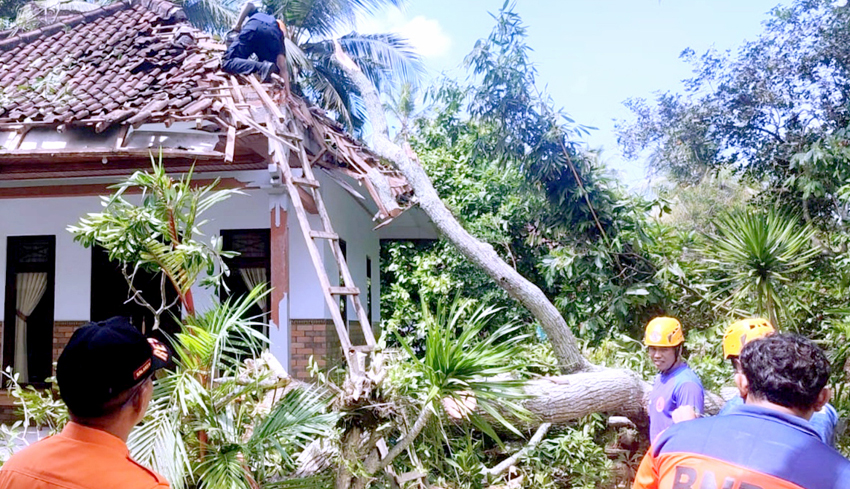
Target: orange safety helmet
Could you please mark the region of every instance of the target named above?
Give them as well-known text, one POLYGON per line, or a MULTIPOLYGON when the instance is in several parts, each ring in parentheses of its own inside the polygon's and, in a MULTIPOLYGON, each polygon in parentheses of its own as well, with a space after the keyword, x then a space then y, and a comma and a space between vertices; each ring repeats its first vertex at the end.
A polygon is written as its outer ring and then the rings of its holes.
POLYGON ((734 322, 727 328, 723 338, 723 344, 724 358, 727 359, 733 356, 739 356, 745 344, 752 340, 764 337, 774 333, 776 331, 769 321, 763 318, 748 318, 734 322))
POLYGON ((672 347, 680 345, 684 342, 684 336, 681 324, 676 318, 662 316, 654 318, 647 324, 645 334, 644 343, 647 346, 664 347, 672 347))

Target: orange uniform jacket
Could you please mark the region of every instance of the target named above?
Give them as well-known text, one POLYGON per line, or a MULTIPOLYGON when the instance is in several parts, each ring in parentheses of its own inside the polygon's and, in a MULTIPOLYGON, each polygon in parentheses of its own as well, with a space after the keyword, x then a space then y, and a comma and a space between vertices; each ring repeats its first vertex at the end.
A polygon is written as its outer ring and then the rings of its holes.
POLYGON ((128 448, 122 440, 109 433, 70 422, 61 433, 38 442, 15 454, 0 468, 0 489, 93 489, 110 488, 133 489, 164 489, 169 487, 168 482, 160 475, 139 465, 130 458, 128 448))
POLYGON ((850 489, 850 462, 833 449, 822 442, 810 424, 801 418, 762 407, 744 405, 733 409, 728 415, 690 421, 673 425, 661 434, 644 458, 636 476, 633 489, 850 489))

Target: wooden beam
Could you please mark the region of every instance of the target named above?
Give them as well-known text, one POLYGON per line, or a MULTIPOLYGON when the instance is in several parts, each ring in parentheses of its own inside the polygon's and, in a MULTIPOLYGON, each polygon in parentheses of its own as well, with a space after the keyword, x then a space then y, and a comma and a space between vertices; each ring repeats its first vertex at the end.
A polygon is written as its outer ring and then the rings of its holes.
POLYGON ((232 163, 234 158, 235 145, 236 137, 236 127, 230 126, 227 130, 227 138, 225 152, 225 158, 224 156, 225 163, 232 163))
POLYGON ((246 77, 262 100, 271 111, 278 121, 282 121, 286 119, 278 106, 271 98, 258 80, 253 75, 247 75, 246 77))
MULTIPOLYGON (((96 184, 71 184, 67 185, 57 185, 14 187, 0 187, 0 199, 72 197, 77 196, 91 196, 108 195, 115 191, 110 187, 112 183, 96 184)), ((217 189, 236 188, 246 188, 246 184, 233 178, 224 178, 219 181, 217 189)), ((197 186, 209 185, 215 181, 211 179, 198 179, 191 182, 197 186)), ((127 193, 138 193, 140 192, 131 188, 127 193)))
POLYGON ((122 124, 119 129, 118 135, 114 146, 114 150, 120 150, 124 146, 124 142, 127 134, 129 130, 129 125, 122 124))

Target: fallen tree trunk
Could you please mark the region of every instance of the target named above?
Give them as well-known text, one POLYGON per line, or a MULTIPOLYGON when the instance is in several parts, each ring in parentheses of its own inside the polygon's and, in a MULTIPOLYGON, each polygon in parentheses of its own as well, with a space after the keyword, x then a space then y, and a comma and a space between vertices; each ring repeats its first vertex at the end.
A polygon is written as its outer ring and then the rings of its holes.
MULTIPOLYGON (((562 425, 576 420, 590 414, 598 412, 613 416, 626 416, 639 426, 644 425, 648 422, 647 418, 646 403, 652 385, 643 380, 634 372, 624 369, 601 368, 590 371, 568 375, 545 377, 529 381, 524 390, 529 397, 523 404, 535 417, 535 423, 550 423, 554 425, 562 425)), ((705 401, 705 414, 710 415, 717 414, 724 403, 724 399, 714 393, 706 392, 705 401)))
POLYGON ((440 199, 429 177, 421 166, 401 147, 391 141, 383 106, 374 85, 337 43, 334 56, 338 64, 353 81, 359 89, 368 113, 373 132, 372 148, 378 155, 394 164, 410 183, 421 207, 446 239, 453 243, 462 254, 488 274, 493 280, 513 298, 525 306, 538 321, 548 337, 563 373, 571 373, 590 369, 592 365, 582 356, 573 333, 557 309, 541 290, 501 259, 492 246, 475 238, 464 229, 440 199))

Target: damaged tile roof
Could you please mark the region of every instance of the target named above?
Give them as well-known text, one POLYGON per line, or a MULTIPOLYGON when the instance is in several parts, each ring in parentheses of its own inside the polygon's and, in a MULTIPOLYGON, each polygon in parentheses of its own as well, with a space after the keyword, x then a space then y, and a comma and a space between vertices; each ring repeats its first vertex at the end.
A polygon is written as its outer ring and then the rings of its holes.
POLYGON ((195 39, 201 33, 181 23, 186 17, 172 4, 159 0, 143 0, 116 3, 100 9, 63 19, 58 23, 16 35, 11 30, 0 34, 0 122, 35 122, 75 124, 85 121, 99 122, 101 128, 129 119, 141 113, 168 110, 179 114, 196 102, 198 89, 218 69, 218 61, 201 52, 195 39))
MULTIPOLYGON (((19 124, 55 127, 92 126, 98 133, 118 124, 138 126, 150 122, 173 122, 179 120, 211 120, 219 131, 227 131, 227 114, 228 107, 215 93, 215 88, 231 84, 234 79, 219 71, 221 48, 209 35, 190 26, 182 10, 166 0, 125 0, 82 14, 59 18, 57 22, 29 32, 0 31, 0 127, 19 124)), ((359 178, 364 177, 370 168, 376 168, 389 179, 393 196, 402 204, 409 203, 413 191, 401 174, 383 165, 378 158, 320 110, 293 96, 289 102, 292 114, 311 130, 312 137, 324 148, 317 162, 359 178)))

